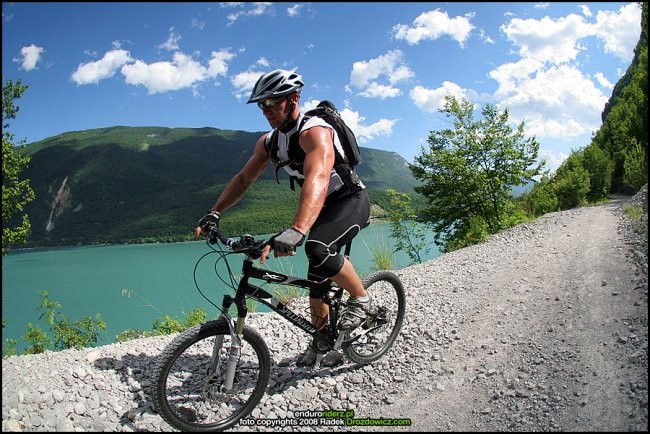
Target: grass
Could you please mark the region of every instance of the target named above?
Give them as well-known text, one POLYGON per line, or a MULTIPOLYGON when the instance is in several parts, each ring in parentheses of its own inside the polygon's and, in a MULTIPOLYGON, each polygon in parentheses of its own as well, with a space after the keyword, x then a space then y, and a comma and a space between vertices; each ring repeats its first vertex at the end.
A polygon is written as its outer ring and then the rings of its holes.
POLYGON ((382 270, 389 270, 393 268, 393 254, 391 249, 387 242, 382 235, 381 240, 376 245, 370 246, 366 245, 367 250, 369 251, 372 257, 374 266, 373 265, 373 270, 377 271, 382 270))
POLYGON ((624 204, 623 209, 624 214, 632 221, 636 221, 635 222, 640 220, 643 213, 643 209, 638 205, 624 204))

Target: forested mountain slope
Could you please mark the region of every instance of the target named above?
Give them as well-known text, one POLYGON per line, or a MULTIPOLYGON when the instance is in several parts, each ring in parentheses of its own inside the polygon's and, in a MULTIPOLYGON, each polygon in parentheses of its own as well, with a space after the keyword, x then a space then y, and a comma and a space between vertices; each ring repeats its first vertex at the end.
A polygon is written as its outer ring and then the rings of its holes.
MULTIPOLYGON (((188 240, 191 236, 196 220, 212 206, 225 184, 245 163, 261 133, 204 128, 116 127, 70 132, 23 146, 20 150, 32 156, 25 174, 36 193, 36 200, 26 208, 33 227, 27 243, 27 247, 111 243, 122 243, 188 240)), ((276 184, 273 169, 269 167, 262 179, 224 221, 234 232, 270 233, 281 229, 290 222, 299 192, 290 190, 289 180, 283 170, 279 174, 280 185, 276 184)), ((374 203, 381 202, 383 191, 389 187, 411 193, 417 181, 413 178, 404 159, 397 153, 362 147, 362 162, 356 169, 369 190, 374 203)))

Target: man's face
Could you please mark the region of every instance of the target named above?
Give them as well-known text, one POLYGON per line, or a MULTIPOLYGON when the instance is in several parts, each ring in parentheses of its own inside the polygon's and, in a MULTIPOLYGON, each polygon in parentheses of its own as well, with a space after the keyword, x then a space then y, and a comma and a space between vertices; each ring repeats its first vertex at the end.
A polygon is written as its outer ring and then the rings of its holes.
POLYGON ((278 128, 283 124, 289 109, 289 97, 283 96, 284 97, 270 98, 257 103, 258 107, 262 110, 263 114, 272 128, 278 128))

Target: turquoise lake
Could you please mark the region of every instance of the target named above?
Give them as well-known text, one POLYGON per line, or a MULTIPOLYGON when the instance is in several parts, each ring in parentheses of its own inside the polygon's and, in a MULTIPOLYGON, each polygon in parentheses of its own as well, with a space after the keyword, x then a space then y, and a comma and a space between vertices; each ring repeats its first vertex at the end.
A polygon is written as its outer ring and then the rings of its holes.
MULTIPOLYGON (((27 345, 22 339, 29 323, 37 324, 44 330, 49 331, 44 321, 38 319, 42 312, 38 307, 41 300, 40 291, 48 291, 50 300, 59 302, 62 306, 60 310, 70 322, 100 314, 108 326, 97 345, 114 343, 116 334, 128 329, 151 330, 154 319, 169 315, 181 321, 184 313, 203 306, 211 317, 218 312, 201 295, 195 285, 194 270, 198 260, 211 249, 202 241, 186 243, 100 246, 19 250, 12 251, 2 259, 2 287, 3 349, 7 338, 15 338, 19 355, 27 345)), ((368 250, 370 246, 384 245, 394 251, 389 224, 373 224, 362 231, 353 244, 351 259, 361 276, 373 271, 374 263, 368 250)), ((222 295, 230 289, 217 279, 213 269, 217 255, 212 254, 198 266, 197 280, 202 290, 216 305, 220 306, 222 295)), ((269 260, 266 264, 273 270, 296 276, 305 277, 306 259, 302 248, 295 257, 269 260)), ((410 260, 404 252, 393 253, 393 268, 398 269, 410 265, 410 260)), ((236 276, 240 273, 242 255, 229 255, 230 266, 236 276)), ((431 248, 424 260, 432 259, 440 254, 430 235, 431 248)), ((218 265, 218 270, 224 270, 224 265, 222 260, 218 265)))

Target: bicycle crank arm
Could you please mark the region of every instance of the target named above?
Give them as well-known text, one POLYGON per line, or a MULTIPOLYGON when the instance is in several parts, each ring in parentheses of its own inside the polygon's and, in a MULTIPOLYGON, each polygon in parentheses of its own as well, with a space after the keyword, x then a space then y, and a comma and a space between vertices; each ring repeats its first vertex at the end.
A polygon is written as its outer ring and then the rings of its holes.
MULTIPOLYGON (((355 337, 346 341, 351 343, 356 341, 363 336, 367 335, 367 334, 376 330, 382 327, 382 325, 377 325, 375 326, 367 329, 363 328, 363 331, 359 332, 355 337)), ((360 328, 362 328, 363 327, 359 327, 356 331, 360 328)))
POLYGON ((340 332, 336 341, 334 344, 333 349, 335 350, 339 350, 344 342, 348 340, 349 338, 349 331, 343 331, 341 332, 340 332))

